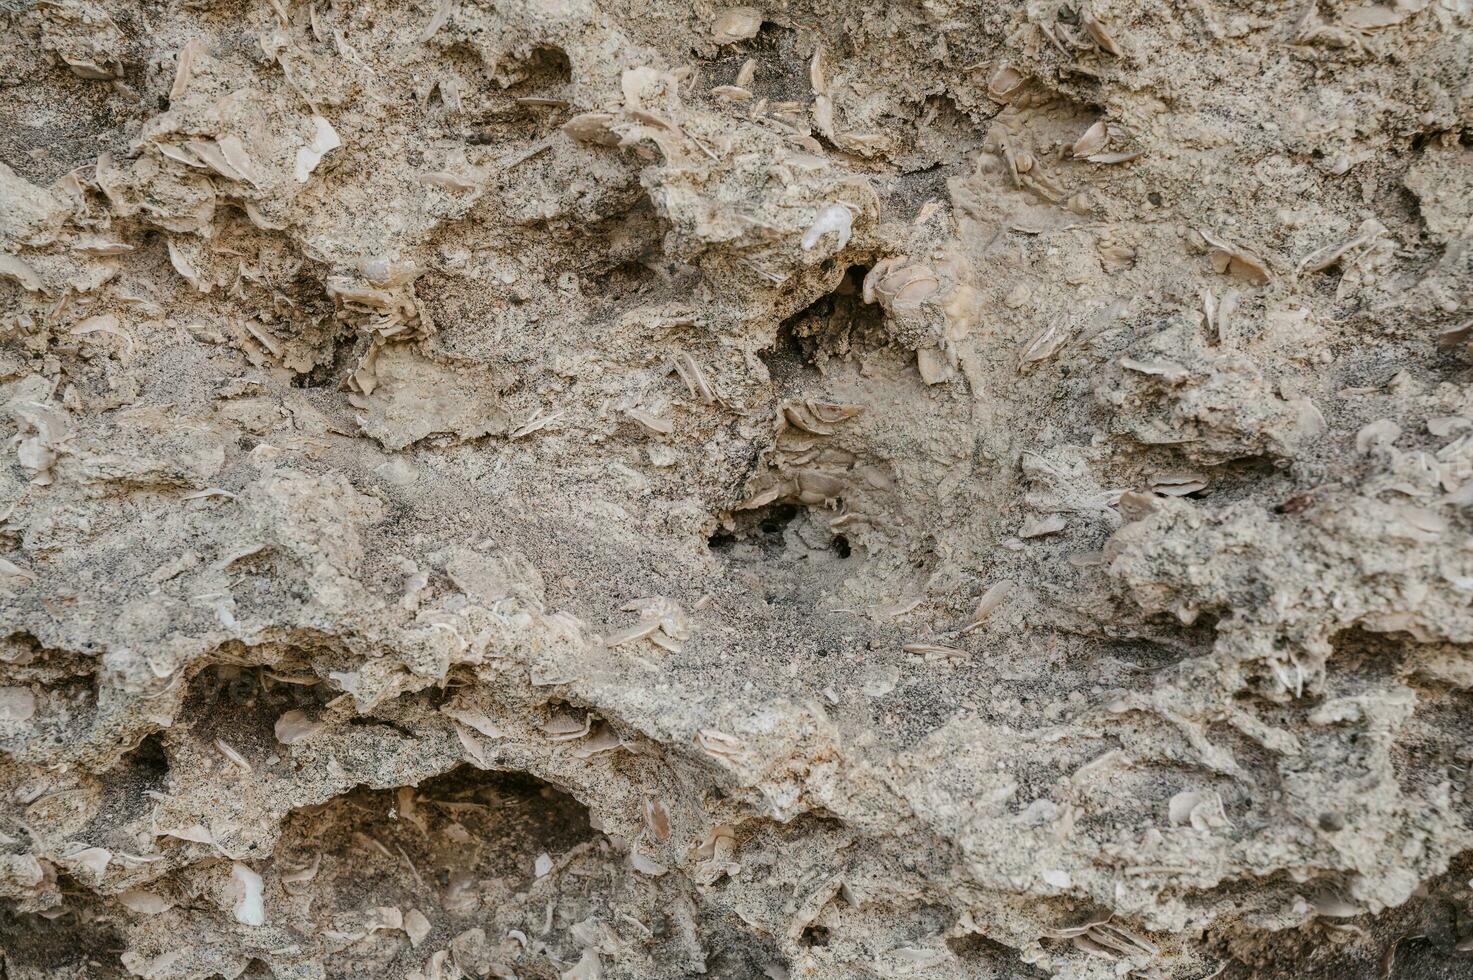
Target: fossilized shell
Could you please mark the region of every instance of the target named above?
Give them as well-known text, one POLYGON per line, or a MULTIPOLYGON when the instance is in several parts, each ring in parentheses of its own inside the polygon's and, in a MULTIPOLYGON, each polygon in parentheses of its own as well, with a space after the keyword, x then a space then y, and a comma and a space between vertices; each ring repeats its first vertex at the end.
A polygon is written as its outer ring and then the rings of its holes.
POLYGON ((1208 479, 1201 474, 1193 472, 1172 472, 1159 474, 1151 478, 1150 487, 1156 493, 1165 496, 1184 496, 1201 491, 1208 486, 1208 479))
POLYGON ((1108 131, 1104 120, 1099 120, 1089 127, 1072 146, 1072 154, 1076 157, 1081 158, 1096 154, 1103 150, 1108 141, 1108 131))
POLYGON ((285 713, 276 720, 273 730, 278 741, 285 745, 293 745, 304 741, 318 733, 326 727, 323 723, 310 720, 304 711, 295 709, 285 713))
POLYGON ((801 244, 804 250, 812 250, 825 235, 832 233, 837 237, 835 251, 840 251, 848 244, 852 231, 853 214, 846 205, 836 203, 829 205, 822 209, 802 237, 801 244))
POLYGON ((610 127, 615 118, 613 114, 605 112, 585 112, 574 116, 562 125, 562 131, 576 141, 605 146, 617 146, 621 140, 621 136, 610 127))
POLYGON ((0 687, 0 721, 13 722, 27 721, 34 716, 36 708, 36 700, 32 691, 26 687, 14 686, 10 687, 0 687))
POLYGON ((1004 61, 996 69, 988 82, 988 94, 997 99, 1004 99, 1014 93, 1027 81, 1027 77, 1004 61))
POLYGON ((1023 349, 1020 355, 1020 367, 1046 360, 1055 354, 1068 339, 1069 331, 1061 317, 1035 335, 1023 349))
POLYGON ((139 889, 131 889, 121 893, 117 896, 118 902, 131 911, 145 915, 155 915, 160 914, 173 907, 172 903, 156 893, 139 889))
POLYGON ((748 6, 738 6, 724 9, 717 14, 712 24, 712 37, 719 44, 728 44, 752 38, 760 31, 763 21, 762 12, 756 8, 748 6))
POLYGON ((1198 233, 1213 248, 1211 255, 1214 267, 1218 272, 1229 274, 1262 285, 1271 281, 1273 275, 1266 263, 1254 253, 1233 245, 1205 230, 1199 228, 1198 233))

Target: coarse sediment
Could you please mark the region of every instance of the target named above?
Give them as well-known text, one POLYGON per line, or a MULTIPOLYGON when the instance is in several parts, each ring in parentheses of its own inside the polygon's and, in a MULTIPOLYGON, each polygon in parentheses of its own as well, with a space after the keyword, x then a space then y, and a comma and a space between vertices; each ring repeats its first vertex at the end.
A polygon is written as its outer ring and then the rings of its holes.
POLYGON ((1020 978, 1432 978, 1473 972, 1473 373, 1473 10, 1467 0, 1279 4, 790 0, 753 8, 648 0, 251 1, 21 0, 0 5, 0 932, 0 976, 195 978, 1020 978))

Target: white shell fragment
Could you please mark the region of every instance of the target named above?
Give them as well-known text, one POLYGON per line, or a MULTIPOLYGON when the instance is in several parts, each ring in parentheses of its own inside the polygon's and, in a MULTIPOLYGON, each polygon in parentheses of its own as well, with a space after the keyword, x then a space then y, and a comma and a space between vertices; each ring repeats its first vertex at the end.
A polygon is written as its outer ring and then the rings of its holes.
POLYGON ((1158 474, 1151 478, 1150 486, 1155 493, 1165 496, 1185 496, 1202 491, 1208 486, 1208 480, 1203 474, 1192 472, 1171 472, 1158 474))
POLYGON ((88 847, 73 852, 67 855, 64 860, 74 863, 85 869, 96 879, 102 879, 113 856, 112 852, 104 848, 98 847, 88 847))
POLYGON ((11 687, 0 687, 0 722, 25 722, 32 718, 36 709, 36 697, 29 687, 11 687))
POLYGON ((977 629, 999 608, 1003 605, 1016 586, 1013 580, 1004 579, 990 585, 979 600, 970 620, 962 631, 963 635, 977 629))
POLYGON ((296 180, 302 183, 306 182, 326 154, 342 146, 341 139, 327 118, 315 114, 311 118, 313 132, 306 145, 299 147, 296 152, 294 174, 296 180))
POLYGON ((232 865, 231 876, 237 895, 233 909, 234 918, 242 924, 250 926, 263 926, 266 922, 264 899, 264 886, 261 876, 244 864, 237 862, 232 865))
POLYGON ((1229 826, 1220 795, 1214 792, 1183 791, 1172 797, 1168 805, 1168 818, 1173 826, 1190 826, 1201 833, 1229 826))
POLYGON ((802 237, 801 243, 804 250, 813 250, 824 236, 832 233, 836 236, 835 251, 839 251, 846 247, 851 236, 853 216, 848 207, 842 204, 831 204, 823 208, 802 237))
POLYGON ((417 908, 412 908, 403 914, 403 928, 413 948, 418 948, 431 931, 431 924, 426 916, 417 908))
POLYGON ((485 713, 477 709, 445 707, 441 709, 442 713, 456 721, 469 727, 488 738, 498 738, 503 737, 503 733, 485 713))
POLYGON ((1079 158, 1086 158, 1103 150, 1108 140, 1108 135, 1105 120, 1099 120, 1090 126, 1075 142, 1072 147, 1072 154, 1079 158))
POLYGON ((117 896, 118 902, 131 911, 144 915, 158 915, 173 907, 172 903, 155 892, 139 889, 132 889, 121 893, 117 896))
POLYGON ((322 730, 326 726, 321 723, 312 721, 303 711, 294 709, 283 714, 276 722, 274 728, 276 738, 282 745, 294 745, 305 741, 322 730))
POLYGON ((716 16, 712 26, 712 37, 719 44, 728 44, 752 38, 759 32, 763 22, 762 12, 756 8, 748 6, 737 6, 723 9, 716 16))

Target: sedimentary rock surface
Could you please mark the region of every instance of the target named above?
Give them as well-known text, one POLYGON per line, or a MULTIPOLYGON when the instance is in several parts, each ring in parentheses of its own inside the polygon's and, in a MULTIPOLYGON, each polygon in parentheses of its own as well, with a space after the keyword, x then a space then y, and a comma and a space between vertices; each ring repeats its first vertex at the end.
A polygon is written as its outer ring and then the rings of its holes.
POLYGON ((787 0, 753 8, 651 0, 196 0, 11 0, 0 7, 0 977, 201 978, 950 978, 1459 977, 1473 965, 1473 12, 1467 0, 1131 3, 787 0))

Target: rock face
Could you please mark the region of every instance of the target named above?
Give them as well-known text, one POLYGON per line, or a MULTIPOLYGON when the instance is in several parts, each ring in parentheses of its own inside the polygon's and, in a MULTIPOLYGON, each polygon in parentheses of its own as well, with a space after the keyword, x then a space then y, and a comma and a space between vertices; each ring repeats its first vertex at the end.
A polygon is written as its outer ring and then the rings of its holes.
POLYGON ((0 976, 30 978, 954 978, 1454 977, 1473 971, 1473 374, 1473 12, 1467 0, 1134 3, 787 0, 758 8, 647 0, 254 1, 22 0, 0 8, 0 976))

